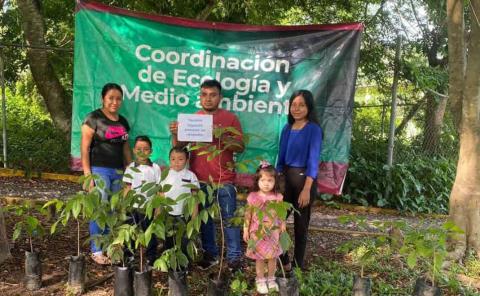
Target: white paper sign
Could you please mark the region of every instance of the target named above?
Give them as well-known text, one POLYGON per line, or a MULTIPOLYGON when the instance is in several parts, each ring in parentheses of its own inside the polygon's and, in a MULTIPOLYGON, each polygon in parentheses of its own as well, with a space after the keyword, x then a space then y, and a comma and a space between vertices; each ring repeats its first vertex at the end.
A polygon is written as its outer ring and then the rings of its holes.
POLYGON ((178 140, 184 142, 212 142, 213 132, 213 116, 208 114, 178 114, 178 140))

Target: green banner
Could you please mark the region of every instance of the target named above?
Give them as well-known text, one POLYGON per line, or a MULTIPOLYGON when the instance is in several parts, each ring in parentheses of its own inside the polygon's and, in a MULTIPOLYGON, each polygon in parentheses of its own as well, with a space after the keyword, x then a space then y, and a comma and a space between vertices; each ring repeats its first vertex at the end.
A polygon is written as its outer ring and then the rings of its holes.
MULTIPOLYGON (((78 2, 76 17, 74 72, 74 90, 71 151, 73 168, 81 170, 80 155, 80 132, 82 121, 89 112, 101 107, 101 89, 106 82, 116 82, 124 89, 124 100, 120 113, 128 119, 131 128, 130 141, 142 133, 152 138, 154 151, 151 159, 161 164, 167 164, 171 140, 167 123, 176 120, 178 113, 195 113, 198 109, 199 84, 206 79, 216 79, 222 83, 224 97, 221 107, 234 112, 238 115, 244 131, 250 138, 246 151, 238 156, 238 160, 260 158, 276 163, 280 132, 286 122, 288 111, 288 100, 293 91, 300 89, 309 89, 314 95, 319 121, 324 131, 324 138, 318 183, 322 192, 339 193, 347 170, 350 147, 352 106, 362 26, 358 24, 296 26, 253 26, 203 22, 185 19, 137 13, 96 3, 78 2)), ((239 174, 240 184, 246 176, 239 174)))

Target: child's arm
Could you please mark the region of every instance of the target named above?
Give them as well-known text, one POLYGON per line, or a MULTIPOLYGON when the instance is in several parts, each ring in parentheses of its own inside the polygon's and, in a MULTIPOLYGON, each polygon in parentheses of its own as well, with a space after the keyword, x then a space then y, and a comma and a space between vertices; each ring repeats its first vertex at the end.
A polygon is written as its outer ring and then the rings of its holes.
POLYGON ((249 231, 252 214, 252 209, 248 204, 246 207, 244 220, 243 235, 243 240, 246 242, 248 242, 249 238, 249 231))
POLYGON ((123 197, 126 197, 129 191, 132 190, 132 185, 134 177, 134 173, 131 169, 131 168, 130 164, 126 169, 122 178, 122 181, 125 186, 123 188, 123 197))

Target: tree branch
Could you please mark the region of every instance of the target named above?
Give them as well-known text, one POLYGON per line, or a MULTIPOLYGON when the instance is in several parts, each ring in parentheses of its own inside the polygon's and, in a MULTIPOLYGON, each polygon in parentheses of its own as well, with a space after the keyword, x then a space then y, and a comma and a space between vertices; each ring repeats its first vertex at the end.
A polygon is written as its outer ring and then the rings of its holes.
POLYGON ((370 19, 365 21, 365 27, 368 27, 369 24, 380 15, 383 11, 384 6, 386 2, 386 0, 382 0, 382 1, 379 8, 375 13, 370 19))
POLYGON ((399 126, 395 129, 395 133, 396 135, 400 133, 401 133, 408 123, 416 114, 420 109, 423 104, 424 104, 425 100, 423 98, 422 100, 413 105, 413 106, 409 111, 407 115, 403 118, 399 126))
POLYGON ((203 10, 197 15, 196 19, 199 20, 205 21, 208 18, 215 7, 217 3, 217 1, 215 0, 209 0, 207 3, 207 4, 203 10))

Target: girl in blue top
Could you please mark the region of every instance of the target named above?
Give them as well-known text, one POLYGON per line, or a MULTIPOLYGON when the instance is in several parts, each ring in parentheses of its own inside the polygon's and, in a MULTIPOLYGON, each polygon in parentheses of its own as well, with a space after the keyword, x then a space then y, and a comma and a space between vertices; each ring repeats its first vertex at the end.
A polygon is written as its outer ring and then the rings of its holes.
MULTIPOLYGON (((284 174, 285 178, 285 189, 284 200, 291 203, 297 211, 294 214, 294 264, 302 269, 304 268, 304 260, 310 217, 311 205, 316 195, 316 178, 317 178, 322 142, 322 130, 317 122, 314 107, 314 102, 312 93, 307 90, 299 90, 293 93, 289 101, 289 107, 288 122, 283 129, 281 135, 277 169, 279 173, 284 174)), ((284 253, 281 257, 285 270, 289 271, 292 267, 288 253, 284 253)))

